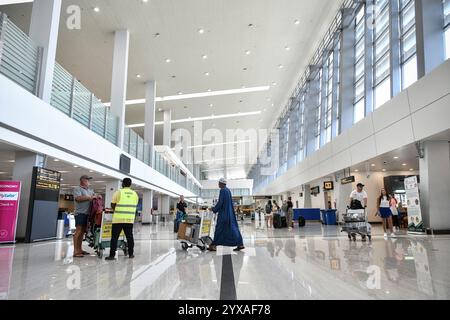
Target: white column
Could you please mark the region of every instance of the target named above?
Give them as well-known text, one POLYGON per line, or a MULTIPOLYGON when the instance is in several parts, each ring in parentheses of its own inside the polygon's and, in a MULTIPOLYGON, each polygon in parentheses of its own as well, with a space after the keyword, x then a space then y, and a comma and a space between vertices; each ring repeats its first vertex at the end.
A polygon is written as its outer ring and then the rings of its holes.
POLYGON ((171 110, 165 110, 164 113, 164 119, 163 138, 163 145, 165 145, 171 147, 171 123, 171 110))
POLYGON ((441 64, 445 59, 445 46, 443 32, 443 9, 442 0, 415 0, 415 8, 417 48, 417 57, 418 77, 419 79, 429 73, 441 64))
POLYGON ((159 213, 162 214, 166 215, 170 213, 170 196, 166 195, 161 195, 160 198, 161 207, 159 207, 159 213))
POLYGON ((111 84, 111 113, 119 118, 118 135, 118 145, 121 149, 123 147, 123 143, 125 123, 125 109, 126 95, 128 71, 129 41, 129 30, 119 30, 115 32, 112 79, 111 84))
POLYGON ((303 193, 304 199, 304 208, 310 208, 312 207, 311 194, 311 188, 309 184, 305 184, 307 185, 304 185, 304 189, 303 193))
POLYGON ((152 222, 151 219, 151 213, 153 206, 153 190, 145 190, 143 194, 143 200, 142 219, 142 224, 149 224, 152 222))
POLYGON ((450 146, 448 141, 428 141, 424 143, 424 158, 419 160, 420 168, 420 192, 422 215, 425 227, 434 229, 435 231, 444 230, 450 230, 450 150, 450 146))
POLYGON ((115 181, 111 181, 106 184, 105 199, 105 206, 106 208, 110 208, 111 206, 112 198, 115 192, 121 189, 121 182, 118 180, 113 180, 115 181))
POLYGON ((12 180, 22 182, 20 198, 18 219, 17 224, 16 238, 21 239, 25 238, 28 219, 31 184, 33 171, 33 167, 44 167, 46 161, 45 156, 25 151, 19 151, 15 153, 15 161, 13 171, 13 176, 12 180))
POLYGON ((43 48, 40 73, 38 81, 38 89, 37 93, 40 98, 50 104, 52 90, 53 78, 55 61, 57 46, 58 35, 61 7, 61 0, 35 0, 33 3, 29 33, 30 38, 39 46, 43 48))
POLYGON ((150 81, 146 83, 146 92, 145 115, 144 140, 149 144, 150 150, 150 156, 151 154, 150 163, 153 167, 154 140, 155 134, 155 117, 156 101, 155 103, 156 97, 156 85, 155 81, 150 81))

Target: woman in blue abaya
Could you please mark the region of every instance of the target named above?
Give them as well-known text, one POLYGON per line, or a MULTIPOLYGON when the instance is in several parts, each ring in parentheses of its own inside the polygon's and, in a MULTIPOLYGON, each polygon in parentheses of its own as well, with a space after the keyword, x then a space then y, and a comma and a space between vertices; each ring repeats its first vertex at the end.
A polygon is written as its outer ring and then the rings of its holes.
POLYGON ((216 251, 216 246, 236 246, 235 251, 239 251, 244 249, 242 236, 240 232, 234 210, 231 192, 226 186, 227 182, 223 177, 219 181, 220 194, 219 199, 215 207, 212 209, 214 213, 218 213, 213 243, 208 247, 209 251, 216 251))

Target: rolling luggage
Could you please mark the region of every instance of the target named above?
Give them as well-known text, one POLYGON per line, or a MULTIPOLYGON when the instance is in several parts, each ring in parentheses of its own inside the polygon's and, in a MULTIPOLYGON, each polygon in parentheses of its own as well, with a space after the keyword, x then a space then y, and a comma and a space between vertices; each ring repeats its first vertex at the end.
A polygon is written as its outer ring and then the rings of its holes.
POLYGON ((301 217, 300 215, 299 220, 299 227, 305 227, 306 222, 305 221, 304 217, 301 217))
POLYGON ((282 228, 282 222, 280 214, 274 214, 273 217, 273 227, 276 229, 282 228))
POLYGON ((281 217, 281 228, 285 228, 289 227, 287 225, 287 221, 286 217, 281 217))

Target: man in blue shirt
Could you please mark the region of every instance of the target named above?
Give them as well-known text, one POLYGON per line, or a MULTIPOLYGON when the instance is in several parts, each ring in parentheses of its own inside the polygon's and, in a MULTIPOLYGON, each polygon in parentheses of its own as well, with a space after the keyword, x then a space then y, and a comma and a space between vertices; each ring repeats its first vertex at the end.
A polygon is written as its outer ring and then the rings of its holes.
POLYGON ((216 205, 211 211, 218 214, 213 243, 208 248, 209 251, 216 251, 216 246, 236 246, 235 251, 240 251, 245 249, 241 233, 240 233, 233 205, 231 191, 226 186, 227 182, 223 177, 219 181, 220 192, 219 199, 216 205))

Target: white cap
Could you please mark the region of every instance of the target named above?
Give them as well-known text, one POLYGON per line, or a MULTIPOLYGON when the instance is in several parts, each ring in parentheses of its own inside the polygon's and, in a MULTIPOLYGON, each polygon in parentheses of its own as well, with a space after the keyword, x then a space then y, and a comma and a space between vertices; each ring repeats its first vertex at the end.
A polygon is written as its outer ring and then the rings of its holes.
POLYGON ((224 178, 220 178, 219 183, 221 183, 226 185, 227 184, 227 180, 224 178))

